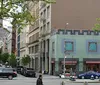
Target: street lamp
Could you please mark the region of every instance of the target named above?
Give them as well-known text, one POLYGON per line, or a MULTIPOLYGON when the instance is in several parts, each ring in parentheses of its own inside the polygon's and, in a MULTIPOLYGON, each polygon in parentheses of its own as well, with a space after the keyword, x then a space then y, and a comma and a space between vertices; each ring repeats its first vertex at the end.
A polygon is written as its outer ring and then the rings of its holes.
MULTIPOLYGON (((66 71, 65 66, 66 63, 65 62, 67 57, 66 52, 66 41, 64 41, 64 55, 65 53, 64 60, 64 66, 63 71, 64 69, 64 76, 65 74, 65 69, 66 71)), ((66 31, 66 25, 67 27, 69 23, 66 23, 65 28, 66 31)))
POLYGON ((65 53, 64 58, 64 70, 63 68, 64 72, 64 76, 65 75, 65 71, 66 69, 65 70, 66 66, 65 68, 66 63, 65 62, 68 54, 69 56, 69 53, 66 53, 66 41, 64 41, 64 55, 65 53))
POLYGON ((65 74, 65 69, 66 71, 65 67, 66 56, 67 57, 65 54, 64 59, 64 76, 65 74))

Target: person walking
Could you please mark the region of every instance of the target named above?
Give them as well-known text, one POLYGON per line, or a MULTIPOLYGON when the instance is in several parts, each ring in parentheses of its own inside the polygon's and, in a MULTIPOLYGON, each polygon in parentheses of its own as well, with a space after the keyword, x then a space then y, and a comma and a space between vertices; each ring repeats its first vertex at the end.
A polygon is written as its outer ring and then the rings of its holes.
POLYGON ((39 77, 36 82, 36 85, 43 85, 42 76, 43 75, 39 75, 39 77))

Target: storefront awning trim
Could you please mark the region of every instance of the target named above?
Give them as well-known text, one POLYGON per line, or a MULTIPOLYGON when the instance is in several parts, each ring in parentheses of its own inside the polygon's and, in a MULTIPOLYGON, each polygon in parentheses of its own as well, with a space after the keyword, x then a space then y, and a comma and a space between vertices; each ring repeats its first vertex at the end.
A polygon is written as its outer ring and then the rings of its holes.
POLYGON ((100 64, 100 61, 86 61, 86 64, 100 64))

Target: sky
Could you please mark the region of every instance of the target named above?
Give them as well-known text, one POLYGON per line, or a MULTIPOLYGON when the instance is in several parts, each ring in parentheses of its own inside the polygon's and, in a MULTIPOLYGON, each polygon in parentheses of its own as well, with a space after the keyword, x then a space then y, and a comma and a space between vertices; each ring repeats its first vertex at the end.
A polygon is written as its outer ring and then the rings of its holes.
POLYGON ((10 22, 10 20, 3 20, 3 27, 6 28, 11 32, 12 30, 12 26, 10 22))
MULTIPOLYGON (((12 27, 11 23, 10 23, 12 19, 5 19, 7 20, 3 20, 3 27, 6 28, 11 32, 12 31, 12 27)), ((18 6, 18 7, 15 11, 15 13, 20 12, 22 11, 20 10, 22 10, 20 6, 18 6)))

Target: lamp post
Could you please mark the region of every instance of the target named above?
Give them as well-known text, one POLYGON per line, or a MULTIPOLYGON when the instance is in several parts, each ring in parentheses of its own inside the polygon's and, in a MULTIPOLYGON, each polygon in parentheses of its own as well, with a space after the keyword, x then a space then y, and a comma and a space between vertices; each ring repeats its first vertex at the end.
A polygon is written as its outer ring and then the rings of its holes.
MULTIPOLYGON (((65 62, 67 57, 66 52, 66 41, 64 41, 64 55, 65 53, 64 60, 64 70, 63 68, 64 72, 64 76, 65 74, 65 69, 66 71, 65 67, 66 69, 65 65, 66 63, 65 62)), ((65 28, 66 31, 66 25, 67 27, 69 23, 66 23, 65 28)))
POLYGON ((65 54, 64 59, 64 76, 65 74, 65 69, 66 71, 65 67, 66 56, 67 57, 65 54))
POLYGON ((65 52, 67 52, 66 49, 66 41, 64 41, 64 70, 63 68, 64 72, 64 76, 65 74, 65 72, 66 68, 65 70, 66 66, 65 68, 66 62, 67 55, 68 55, 70 54, 65 52))

